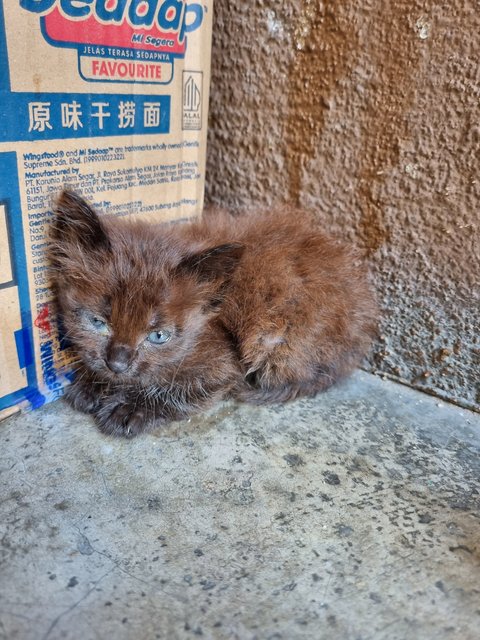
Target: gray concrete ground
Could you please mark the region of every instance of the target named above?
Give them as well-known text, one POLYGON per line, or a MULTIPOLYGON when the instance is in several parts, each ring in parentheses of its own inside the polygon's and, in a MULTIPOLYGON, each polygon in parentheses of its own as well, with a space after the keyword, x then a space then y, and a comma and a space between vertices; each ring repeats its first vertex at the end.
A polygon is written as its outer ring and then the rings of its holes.
POLYGON ((479 483, 480 416, 361 372, 319 398, 267 409, 227 404, 204 416, 134 441, 111 440, 97 433, 89 420, 59 403, 27 415, 12 418, 0 425, 2 444, 0 491, 0 637, 9 640, 179 639, 187 638, 400 640, 444 639, 475 640, 480 637, 480 530, 479 483))

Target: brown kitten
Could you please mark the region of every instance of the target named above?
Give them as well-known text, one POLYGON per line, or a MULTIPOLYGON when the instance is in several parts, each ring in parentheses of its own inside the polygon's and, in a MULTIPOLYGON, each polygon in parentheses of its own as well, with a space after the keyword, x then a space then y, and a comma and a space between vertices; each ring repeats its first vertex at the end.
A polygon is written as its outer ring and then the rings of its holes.
POLYGON ((64 328, 83 364, 75 382, 66 393, 73 407, 92 414, 102 432, 130 437, 166 422, 189 416, 226 397, 257 403, 281 402, 322 391, 354 369, 367 351, 375 329, 376 308, 357 254, 312 227, 304 213, 287 209, 233 216, 221 211, 206 213, 201 221, 154 226, 150 224, 99 216, 79 195, 65 190, 57 200, 49 250, 53 284, 64 328))

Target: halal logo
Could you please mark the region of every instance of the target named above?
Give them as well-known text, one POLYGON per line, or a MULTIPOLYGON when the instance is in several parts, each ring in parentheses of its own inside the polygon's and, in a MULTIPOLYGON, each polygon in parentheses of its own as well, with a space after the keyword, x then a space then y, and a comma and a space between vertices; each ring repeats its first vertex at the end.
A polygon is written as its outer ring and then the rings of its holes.
POLYGON ((184 87, 183 103, 184 111, 196 112, 199 110, 201 102, 201 94, 200 90, 191 74, 186 81, 184 87))
POLYGON ((201 130, 202 126, 202 98, 203 76, 202 72, 198 71, 187 71, 183 70, 183 75, 182 128, 184 130, 201 130))

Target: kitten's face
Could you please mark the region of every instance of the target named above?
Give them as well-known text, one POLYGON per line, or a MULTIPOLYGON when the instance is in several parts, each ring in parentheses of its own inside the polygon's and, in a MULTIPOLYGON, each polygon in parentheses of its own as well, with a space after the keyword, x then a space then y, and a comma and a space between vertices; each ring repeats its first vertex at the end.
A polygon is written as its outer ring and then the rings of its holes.
MULTIPOLYGON (((212 314, 202 307, 201 289, 183 280, 183 286, 159 277, 155 285, 155 291, 152 296, 140 286, 138 279, 140 275, 133 270, 130 281, 119 283, 112 293, 96 284, 89 288, 78 289, 74 286, 59 292, 58 296, 63 313, 63 322, 67 337, 71 340, 77 353, 88 367, 105 379, 131 383, 149 384, 160 381, 162 371, 180 363, 184 357, 192 351, 200 333, 212 314)), ((107 281, 112 284, 112 276, 107 281)))
POLYGON ((197 347, 199 338, 214 314, 222 281, 234 270, 243 249, 237 245, 224 245, 196 254, 185 254, 167 238, 147 225, 130 225, 116 221, 104 222, 75 194, 64 192, 58 201, 50 248, 53 278, 65 333, 85 365, 102 379, 127 384, 162 384, 162 377, 168 378, 197 347))

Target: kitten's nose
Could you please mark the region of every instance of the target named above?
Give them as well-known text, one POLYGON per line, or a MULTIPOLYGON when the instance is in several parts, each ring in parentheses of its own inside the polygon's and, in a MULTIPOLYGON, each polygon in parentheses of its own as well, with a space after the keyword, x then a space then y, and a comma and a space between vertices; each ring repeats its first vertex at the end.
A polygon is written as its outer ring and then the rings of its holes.
POLYGON ((130 347, 123 345, 112 345, 109 349, 107 355, 106 364, 111 371, 115 373, 123 373, 130 367, 133 351, 130 347))

